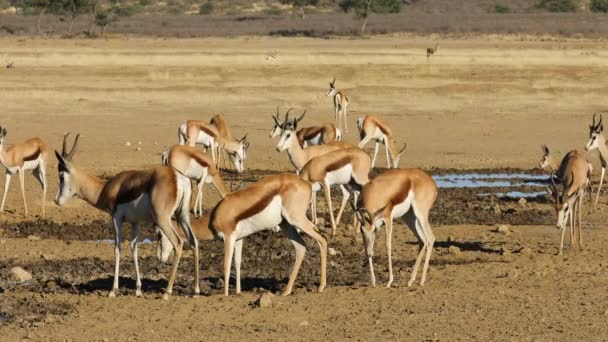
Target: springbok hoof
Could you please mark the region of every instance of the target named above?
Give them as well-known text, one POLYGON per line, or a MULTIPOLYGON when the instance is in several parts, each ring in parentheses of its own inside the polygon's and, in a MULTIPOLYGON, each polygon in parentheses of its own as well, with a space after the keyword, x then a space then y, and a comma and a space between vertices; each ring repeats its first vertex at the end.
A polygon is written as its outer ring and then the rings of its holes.
POLYGON ((325 288, 325 286, 319 286, 318 289, 318 293, 323 293, 325 288))
POLYGON ((168 301, 170 296, 168 293, 164 293, 162 297, 163 300, 168 301))
POLYGON ((116 296, 115 292, 116 291, 112 290, 108 293, 108 297, 111 298, 115 298, 116 296))
POLYGON ((142 293, 141 289, 136 289, 136 297, 142 297, 142 293))

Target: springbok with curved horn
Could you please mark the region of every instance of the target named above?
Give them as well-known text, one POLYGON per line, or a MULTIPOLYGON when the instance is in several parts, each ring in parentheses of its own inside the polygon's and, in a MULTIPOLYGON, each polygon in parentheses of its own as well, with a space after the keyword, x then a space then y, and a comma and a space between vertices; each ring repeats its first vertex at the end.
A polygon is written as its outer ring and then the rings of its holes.
POLYGON ((203 197, 203 187, 205 183, 212 183, 216 189, 220 194, 222 198, 229 192, 222 179, 219 171, 215 164, 208 156, 198 149, 189 146, 181 145, 174 145, 167 151, 163 153, 162 158, 163 165, 170 166, 174 168, 182 174, 197 182, 197 190, 194 207, 194 213, 195 217, 199 217, 202 213, 203 197))
POLYGON ((332 226, 332 236, 336 235, 336 220, 338 223, 351 193, 344 186, 346 185, 353 193, 355 202, 357 201, 358 195, 364 185, 369 182, 369 175, 371 168, 371 158, 368 153, 357 147, 348 148, 336 150, 314 158, 309 161, 301 170, 300 177, 308 182, 312 183, 313 194, 312 203, 312 213, 314 218, 313 222, 316 222, 316 192, 322 189, 324 190, 328 209, 332 226), (337 219, 334 219, 331 197, 330 185, 340 185, 343 192, 342 202, 337 215, 337 219))
POLYGON ((41 216, 45 216, 45 204, 47 187, 46 174, 46 162, 48 158, 48 147, 46 143, 39 138, 31 138, 22 143, 6 147, 6 141, 7 129, 0 126, 0 163, 5 167, 6 171, 4 192, 0 208, 0 212, 4 212, 4 207, 11 180, 13 174, 18 173, 21 192, 24 205, 25 217, 29 214, 25 195, 24 180, 26 171, 33 170, 34 177, 40 182, 42 189, 41 216))
POLYGON ((606 170, 608 163, 608 149, 606 139, 603 133, 603 126, 602 115, 600 115, 599 121, 596 125, 596 120, 597 112, 593 117, 593 123, 589 127, 589 139, 585 146, 585 151, 591 151, 598 148, 601 165, 601 169, 600 182, 598 188, 594 205, 597 205, 606 170))
POLYGON ((552 187, 547 187, 547 191, 553 198, 555 202, 555 210, 557 214, 557 228, 562 230, 562 235, 558 255, 562 254, 566 220, 570 219, 571 246, 578 240, 578 245, 580 250, 584 249, 582 238, 582 203, 585 191, 591 182, 589 180, 591 172, 590 165, 583 154, 579 151, 573 150, 566 154, 555 176, 562 182, 562 190, 561 194, 559 193, 553 176, 551 177, 552 187), (576 215, 578 215, 579 235, 578 239, 576 236, 576 215))
POLYGON ((316 229, 313 223, 309 221, 306 214, 312 195, 311 184, 292 174, 279 174, 265 177, 243 190, 231 193, 221 200, 211 213, 209 226, 214 236, 224 240, 224 294, 228 296, 231 265, 234 256, 236 275, 236 292, 241 293, 240 272, 243 238, 263 230, 275 230, 278 225, 288 238, 292 241, 296 252, 295 261, 286 287, 282 295, 290 294, 306 251, 305 242, 299 234, 297 229, 311 237, 319 244, 321 264, 320 281, 318 291, 322 292, 326 285, 327 240, 316 229))
POLYGON ((371 115, 368 115, 363 118, 357 118, 357 124, 360 135, 360 141, 357 147, 362 148, 371 140, 375 141, 375 146, 372 161, 372 168, 374 168, 380 142, 385 145, 387 164, 387 168, 397 168, 401 157, 406 148, 405 142, 401 150, 397 150, 397 145, 391 128, 375 116, 371 115))
POLYGON ((437 193, 437 187, 433 178, 422 170, 413 168, 411 169, 391 169, 376 177, 363 187, 358 207, 355 211, 357 220, 356 226, 361 230, 368 259, 372 287, 377 285, 373 267, 374 245, 377 229, 386 224, 386 242, 389 276, 387 287, 390 287, 393 281, 392 258, 392 238, 393 220, 405 216, 405 222, 417 238, 419 246, 419 252, 407 287, 411 286, 415 280, 423 255, 425 258, 420 285, 424 285, 435 238, 429 222, 429 213, 436 199, 437 193))
POLYGON ((199 278, 199 257, 198 242, 194 237, 189 220, 189 206, 191 193, 190 180, 172 167, 161 166, 146 170, 126 171, 120 173, 108 180, 102 180, 86 173, 71 163, 77 146, 79 135, 76 136, 71 152, 67 153, 65 148, 68 134, 65 134, 62 153, 54 152, 58 161, 59 187, 54 202, 60 207, 76 195, 91 205, 111 215, 115 236, 115 261, 114 282, 108 297, 115 297, 118 286, 120 255, 123 222, 128 222, 132 224, 130 247, 133 256, 136 275, 136 295, 141 296, 141 281, 139 272, 137 251, 138 225, 142 222, 150 222, 168 238, 175 251, 172 269, 163 299, 168 299, 171 293, 182 251, 183 241, 177 234, 170 217, 175 216, 178 224, 184 231, 194 251, 195 263, 195 271, 194 292, 196 296, 200 293, 199 278))
POLYGON ((227 152, 233 164, 239 173, 244 170, 244 162, 247 150, 251 144, 247 140, 247 134, 238 140, 235 139, 230 136, 225 139, 215 125, 201 121, 189 120, 178 127, 179 144, 183 145, 187 142, 189 146, 193 147, 197 144, 203 145, 205 149, 210 148, 213 162, 218 166, 219 152, 220 148, 227 152))
POLYGON ((333 97, 335 120, 337 124, 339 130, 342 131, 342 122, 344 122, 344 132, 348 132, 347 115, 347 108, 349 101, 348 97, 346 95, 343 91, 338 91, 335 87, 335 80, 335 76, 329 84, 330 87, 327 93, 327 97, 333 97))

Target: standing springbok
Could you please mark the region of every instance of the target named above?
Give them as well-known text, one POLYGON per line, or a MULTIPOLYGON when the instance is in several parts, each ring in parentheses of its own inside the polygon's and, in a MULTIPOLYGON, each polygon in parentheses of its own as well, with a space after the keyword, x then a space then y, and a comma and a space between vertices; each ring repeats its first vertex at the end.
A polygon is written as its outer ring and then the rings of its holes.
POLYGON ((219 151, 218 152, 218 166, 224 157, 224 153, 226 153, 237 169, 238 172, 242 172, 244 169, 243 163, 246 158, 246 152, 250 145, 246 138, 247 134, 242 138, 238 140, 233 137, 227 122, 222 114, 215 114, 209 122, 216 127, 221 137, 220 144, 218 144, 219 151), (235 165, 240 164, 239 167, 235 165))
POLYGON ((600 182, 598 188, 594 205, 597 205, 606 170, 608 163, 608 149, 606 139, 603 133, 603 128, 602 115, 600 115, 599 121, 596 125, 596 120, 597 112, 593 117, 593 123, 589 127, 589 139, 585 146, 585 151, 591 151, 597 148, 599 152, 599 154, 601 165, 601 169, 600 182))
POLYGON ((347 115, 347 108, 349 100, 345 93, 342 91, 338 91, 335 87, 335 76, 334 79, 329 83, 330 87, 327 93, 327 97, 333 97, 335 120, 340 131, 348 132, 347 115), (342 130, 342 122, 344 122, 344 130, 342 130))
POLYGON ((33 170, 33 175, 40 183, 42 187, 42 200, 41 204, 43 217, 45 214, 45 204, 47 187, 46 174, 46 163, 48 156, 48 147, 46 143, 39 138, 31 138, 22 143, 6 147, 5 139, 7 134, 7 129, 0 126, 0 163, 5 167, 6 171, 4 192, 0 208, 0 212, 4 212, 4 207, 12 176, 14 173, 18 173, 20 187, 24 205, 25 217, 29 214, 25 195, 24 180, 26 171, 33 170))
POLYGON ((397 168, 401 157, 406 148, 406 144, 404 143, 403 148, 398 151, 396 142, 393 135, 391 128, 375 116, 371 115, 368 115, 363 118, 357 118, 357 125, 360 136, 359 148, 363 148, 370 140, 374 140, 375 144, 374 152, 372 160, 372 168, 374 168, 380 142, 385 145, 387 164, 387 168, 397 168))
POLYGON ((348 200, 350 196, 350 192, 345 189, 344 185, 349 186, 354 194, 354 200, 356 203, 359 193, 364 185, 369 182, 369 175, 371 168, 371 158, 369 154, 361 149, 356 147, 336 150, 314 158, 309 161, 301 170, 300 177, 308 182, 312 183, 313 195, 312 202, 312 214, 316 223, 316 192, 323 188, 332 225, 332 236, 336 235, 336 221, 339 221, 348 200), (337 215, 337 219, 334 219, 331 197, 330 186, 335 184, 340 185, 343 192, 342 202, 337 215))
MULTIPOLYGON (((301 147, 305 148, 309 146, 327 144, 336 141, 340 141, 342 137, 340 130, 330 123, 326 123, 321 126, 314 126, 304 127, 297 130, 296 135, 301 147)), ((288 111, 283 122, 282 123, 278 113, 278 107, 277 112, 273 117, 274 125, 270 133, 270 138, 273 138, 281 134, 283 125, 289 120, 288 111)), ((300 118, 296 119, 298 123, 304 117, 305 111, 300 118)))
POLYGON ((319 292, 322 292, 326 285, 326 275, 327 241, 316 229, 312 222, 305 216, 312 197, 312 189, 309 183, 292 174, 280 174, 265 177, 243 190, 228 194, 212 211, 209 226, 214 236, 224 240, 224 294, 228 296, 231 264, 234 254, 236 274, 236 292, 241 293, 240 272, 243 238, 263 230, 275 230, 275 226, 280 226, 282 230, 294 245, 296 254, 295 261, 286 287, 282 295, 290 294, 306 251, 305 242, 296 230, 300 230, 311 237, 319 244, 321 264, 319 292))
POLYGON ((229 192, 225 186, 218 169, 211 159, 200 150, 193 147, 182 145, 174 145, 167 151, 163 153, 162 158, 163 165, 170 166, 174 168, 182 174, 197 182, 197 192, 195 197, 194 210, 195 217, 202 215, 203 195, 203 187, 205 183, 212 183, 216 189, 220 194, 222 198, 229 192))
POLYGON ((205 149, 210 148, 213 162, 218 165, 219 152, 220 148, 227 152, 233 164, 239 173, 244 170, 244 161, 246 158, 246 152, 250 145, 247 139, 247 134, 238 140, 231 138, 224 139, 218 129, 215 125, 201 121, 189 120, 180 126, 178 132, 179 142, 182 146, 187 142, 189 146, 195 146, 197 143, 203 145, 205 149))
POLYGON ((428 63, 430 57, 436 53, 438 52, 439 48, 439 44, 436 44, 435 47, 428 48, 426 49, 427 63, 428 63))
MULTIPOLYGON (((582 221, 582 203, 586 187, 590 187, 590 181, 591 167, 584 154, 576 150, 572 150, 565 155, 560 164, 555 176, 551 175, 552 188, 547 187, 547 191, 553 198, 555 202, 555 209, 558 217, 557 224, 557 228, 562 229, 562 235, 558 255, 562 254, 565 231, 566 220, 570 219, 571 246, 576 242, 576 222, 575 218, 578 213, 579 227, 579 237, 578 241, 579 249, 583 250, 582 233, 581 229, 582 221), (562 184, 562 193, 560 194, 557 189, 554 178, 558 178, 562 184)), ((555 162, 549 155, 549 151, 545 145, 544 150, 545 154, 541 162, 541 167, 555 168, 555 162)))
POLYGON ((168 299, 171 293, 182 251, 183 241, 177 234, 170 217, 175 216, 178 224, 185 232, 194 251, 195 261, 195 271, 194 292, 196 296, 200 293, 199 278, 199 259, 198 242, 194 237, 189 220, 189 207, 191 192, 189 179, 171 167, 161 166, 146 170, 124 171, 106 181, 87 174, 72 164, 72 159, 76 150, 79 136, 77 134, 70 153, 65 149, 68 135, 66 133, 61 154, 55 151, 58 162, 59 188, 55 197, 55 203, 60 207, 76 195, 91 205, 112 215, 115 237, 115 268, 113 285, 108 297, 115 297, 118 286, 120 255, 120 247, 122 235, 122 222, 128 222, 132 224, 130 247, 133 258, 136 275, 136 295, 141 297, 141 281, 139 272, 137 251, 138 225, 142 222, 150 222, 168 238, 175 251, 172 269, 163 299, 168 299))
POLYGON ((436 199, 437 189, 435 182, 431 176, 419 169, 391 169, 371 180, 363 189, 356 211, 357 225, 360 229, 362 234, 368 259, 372 286, 377 286, 373 267, 374 245, 377 230, 382 224, 386 224, 386 242, 389 276, 387 287, 390 287, 393 281, 392 258, 392 239, 393 219, 405 216, 405 222, 417 238, 419 246, 419 252, 407 287, 412 285, 416 278, 417 272, 424 254, 425 258, 420 285, 424 285, 435 238, 429 222, 429 213, 436 199))

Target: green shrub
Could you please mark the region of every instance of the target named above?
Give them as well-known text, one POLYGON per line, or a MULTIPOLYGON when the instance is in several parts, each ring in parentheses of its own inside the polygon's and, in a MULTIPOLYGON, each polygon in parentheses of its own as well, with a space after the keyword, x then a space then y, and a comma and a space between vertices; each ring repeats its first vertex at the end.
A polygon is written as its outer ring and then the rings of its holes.
POLYGON ((151 0, 138 0, 139 5, 143 7, 147 6, 151 4, 151 0))
POLYGON ((199 14, 204 15, 208 15, 212 13, 213 11, 214 6, 212 0, 209 0, 204 3, 200 5, 199 12, 199 14))
POLYGON ((276 6, 273 6, 266 9, 265 13, 269 15, 277 16, 282 14, 282 9, 276 6))
POLYGON ((608 0, 592 0, 591 3, 591 11, 594 12, 600 12, 607 13, 608 11, 608 0))
POLYGON ((576 5, 573 0, 538 0, 535 6, 538 8, 546 10, 550 12, 572 12, 576 11, 576 5))
POLYGON ((494 6, 494 13, 500 13, 502 14, 507 13, 511 13, 511 11, 510 7, 502 5, 498 5, 498 4, 494 6))
POLYGON ((399 13, 401 9, 401 0, 374 0, 371 8, 374 13, 386 14, 387 13, 399 13))

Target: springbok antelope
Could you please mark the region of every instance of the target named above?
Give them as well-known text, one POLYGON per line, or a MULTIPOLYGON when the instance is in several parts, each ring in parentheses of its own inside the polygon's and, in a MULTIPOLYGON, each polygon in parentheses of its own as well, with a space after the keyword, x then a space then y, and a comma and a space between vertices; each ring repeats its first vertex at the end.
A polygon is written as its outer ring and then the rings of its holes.
POLYGON ((121 172, 107 181, 87 174, 72 164, 72 159, 76 150, 79 135, 77 135, 70 153, 65 149, 68 135, 66 133, 61 154, 55 151, 58 162, 59 188, 55 197, 55 203, 60 207, 76 195, 91 205, 112 215, 115 237, 115 269, 113 285, 108 297, 115 297, 118 284, 122 222, 128 222, 132 224, 130 247, 133 258, 136 275, 136 295, 141 296, 141 281, 139 272, 137 250, 138 226, 140 222, 150 222, 168 238, 175 251, 172 270, 163 299, 168 299, 171 293, 182 251, 183 241, 177 234, 170 217, 175 216, 178 224, 185 232, 194 251, 195 261, 195 273, 194 292, 196 296, 200 293, 199 278, 199 259, 198 242, 194 237, 189 220, 189 207, 191 192, 189 179, 171 167, 161 166, 146 170, 121 172))
POLYGON ((238 172, 242 172, 244 169, 243 163, 246 158, 246 152, 250 145, 246 138, 247 134, 238 140, 233 137, 227 123, 222 114, 216 114, 210 121, 211 124, 215 126, 220 134, 221 139, 218 145, 219 150, 218 153, 218 166, 225 152, 227 153, 230 159, 237 169, 238 172))
MULTIPOLYGON (((199 241, 205 241, 214 240, 215 238, 209 227, 209 221, 211 213, 210 211, 197 218, 195 218, 190 221, 194 237, 199 241)), ((159 230, 157 230, 158 243, 157 244, 157 257, 161 262, 166 263, 170 256, 172 251, 174 250, 169 239, 159 230)), ((183 230, 179 229, 175 231, 184 241, 186 243, 188 239, 183 230)))
POLYGON ((347 115, 347 108, 349 100, 345 93, 341 91, 336 90, 335 85, 335 76, 334 79, 329 83, 330 87, 327 93, 327 97, 333 97, 334 108, 335 118, 339 130, 342 131, 342 122, 344 122, 344 132, 348 132, 347 115))
POLYGON ((606 139, 603 133, 603 124, 601 115, 598 123, 596 125, 596 120, 597 112, 593 117, 593 123, 589 127, 589 139, 585 146, 585 151, 591 151, 597 148, 599 152, 599 154, 601 165, 601 169, 600 182, 598 188, 594 205, 597 205, 606 170, 608 163, 608 149, 606 139))
POLYGON ((390 287, 393 281, 392 258, 392 251, 391 247, 392 239, 393 219, 405 216, 405 222, 417 238, 419 246, 419 252, 407 287, 412 285, 416 278, 417 272, 424 253, 425 259, 421 277, 420 285, 424 285, 430 258, 435 240, 428 217, 437 195, 437 187, 432 177, 420 169, 391 169, 373 179, 367 184, 363 188, 356 212, 356 225, 360 228, 363 238, 368 259, 372 286, 377 286, 373 267, 374 245, 377 230, 382 224, 386 224, 386 242, 389 276, 387 287, 390 287))
POLYGON ((339 221, 348 200, 350 196, 350 192, 345 189, 344 185, 349 186, 354 194, 354 200, 356 201, 359 193, 365 184, 369 183, 369 175, 371 168, 371 158, 369 154, 361 149, 356 147, 336 150, 314 158, 309 161, 302 169, 299 176, 312 184, 313 194, 312 203, 312 211, 315 223, 316 221, 316 192, 322 188, 324 191, 332 226, 332 236, 336 235, 336 221, 339 221), (343 193, 342 202, 337 215, 337 219, 334 219, 331 197, 330 186, 335 184, 340 185, 343 193))
POLYGON ((250 235, 263 230, 275 230, 275 226, 280 226, 282 230, 294 245, 296 254, 295 261, 286 287, 282 295, 290 294, 306 251, 305 242, 296 230, 302 231, 319 243, 321 260, 320 284, 317 291, 322 292, 326 285, 326 275, 327 241, 308 219, 306 214, 312 195, 312 189, 309 183, 292 174, 280 174, 265 177, 243 190, 231 193, 221 200, 211 213, 209 226, 214 237, 224 239, 224 294, 229 295, 229 282, 232 259, 234 254, 236 273, 236 292, 240 294, 240 270, 243 238, 250 235))
POLYGON ((298 121, 294 119, 290 121, 286 120, 281 127, 281 135, 276 148, 278 152, 286 151, 292 164, 298 173, 303 168, 305 164, 313 158, 335 150, 351 147, 355 147, 352 144, 340 141, 336 141, 332 143, 304 148, 299 144, 297 137, 297 127, 298 121))
POLYGON ((547 187, 547 192, 552 196, 555 203, 554 208, 557 215, 557 220, 556 227, 562 231, 558 255, 562 255, 567 220, 570 220, 571 247, 578 241, 579 250, 584 250, 582 235, 582 201, 589 174, 588 165, 585 161, 581 161, 578 157, 574 157, 569 164, 565 171, 569 173, 561 173, 566 175, 562 181, 562 191, 560 194, 552 176, 551 178, 551 187, 547 187), (578 231, 579 235, 577 240, 576 233, 576 216, 578 212, 578 231))
POLYGON ((397 168, 401 157, 405 150, 407 145, 404 143, 403 148, 399 152, 391 128, 375 116, 371 115, 368 115, 363 118, 357 118, 357 125, 360 135, 360 141, 358 145, 359 148, 363 148, 370 140, 374 140, 375 144, 374 152, 372 160, 372 168, 374 168, 380 142, 385 145, 387 164, 387 168, 397 168))
POLYGON ((429 58, 439 50, 439 44, 436 44, 435 47, 428 48, 426 49, 427 63, 429 60, 429 58))
MULTIPOLYGON (((340 141, 342 137, 340 130, 330 123, 327 123, 321 126, 314 126, 304 127, 297 130, 296 135, 301 147, 305 148, 309 146, 327 144, 336 141, 340 141)), ((274 125, 270 133, 270 138, 273 138, 281 134, 283 125, 289 120, 289 113, 290 109, 287 113, 283 122, 282 123, 278 113, 278 107, 277 112, 273 117, 274 125)), ((305 112, 296 120, 297 124, 304 117, 305 112)))
POLYGON ((195 144, 202 144, 205 150, 210 147, 213 161, 218 166, 219 150, 221 148, 227 152, 233 164, 239 173, 244 170, 244 161, 246 158, 246 151, 250 145, 247 139, 247 134, 238 140, 233 139, 224 139, 218 129, 212 124, 201 121, 189 120, 180 126, 178 132, 179 141, 180 145, 184 145, 187 141, 189 146, 195 146, 195 144))
POLYGON ((211 159, 200 150, 193 147, 182 145, 173 145, 171 149, 163 153, 162 158, 162 165, 171 166, 187 177, 197 182, 197 190, 194 207, 194 214, 196 218, 202 214, 203 196, 203 185, 206 183, 212 183, 216 189, 220 194, 222 198, 229 192, 225 186, 218 169, 211 159))
POLYGON ((0 126, 0 163, 5 167, 6 171, 4 192, 0 208, 0 212, 4 212, 4 207, 11 180, 13 174, 18 173, 20 187, 24 205, 25 217, 29 214, 25 195, 24 180, 26 171, 33 170, 33 175, 40 183, 42 187, 42 216, 45 216, 45 203, 47 187, 46 174, 46 163, 48 156, 48 147, 46 143, 39 138, 31 138, 22 143, 7 147, 5 140, 7 133, 7 129, 0 126))

